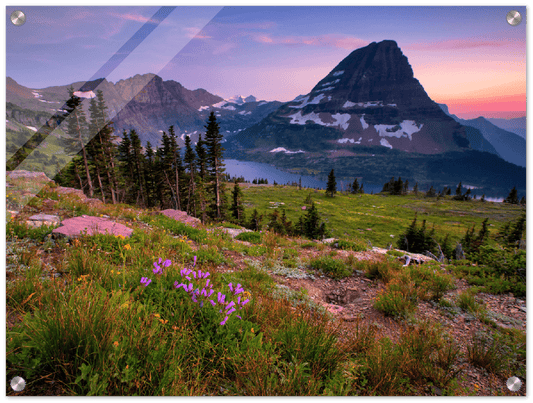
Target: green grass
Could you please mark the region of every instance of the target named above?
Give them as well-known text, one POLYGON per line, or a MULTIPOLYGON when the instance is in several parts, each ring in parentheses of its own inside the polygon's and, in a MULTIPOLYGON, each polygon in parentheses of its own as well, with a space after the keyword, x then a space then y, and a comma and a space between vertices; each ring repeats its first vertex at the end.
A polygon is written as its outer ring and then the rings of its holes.
MULTIPOLYGON (((311 193, 321 214, 328 219, 329 230, 338 231, 339 249, 321 243, 289 239, 269 232, 240 234, 261 239, 262 244, 242 245, 220 230, 202 226, 195 228, 124 205, 89 207, 70 198, 57 197, 62 216, 86 211, 128 221, 134 232, 128 239, 107 235, 83 236, 70 242, 48 239, 47 229, 29 230, 14 218, 7 227, 7 311, 20 318, 6 326, 6 380, 19 375, 27 380, 26 388, 39 394, 54 380, 66 395, 145 396, 258 395, 308 396, 331 395, 362 396, 415 395, 426 394, 429 382, 451 396, 467 393, 457 386, 463 358, 505 378, 514 374, 525 378, 525 334, 521 331, 494 329, 487 340, 472 340, 465 358, 443 328, 428 322, 415 323, 412 316, 420 300, 436 300, 443 307, 454 305, 442 296, 452 289, 452 276, 442 271, 438 263, 402 267, 393 256, 383 256, 377 261, 362 260, 359 251, 367 249, 367 242, 391 242, 390 231, 397 223, 411 224, 413 209, 394 205, 393 201, 407 203, 409 199, 364 196, 360 198, 340 195, 327 200, 321 192, 311 193), (373 303, 375 308, 398 321, 401 330, 394 341, 382 335, 378 324, 357 324, 350 334, 338 332, 340 322, 312 299, 305 288, 295 289, 276 283, 272 276, 313 281, 313 269, 338 280, 351 275, 355 269, 363 272, 375 282, 384 282, 385 288, 373 303), (179 271, 193 268, 208 273, 213 289, 232 299, 230 285, 242 284, 248 303, 222 326, 224 315, 207 301, 201 308, 183 288, 176 288, 176 282, 185 281, 179 271), (160 274, 153 274, 154 264, 161 258, 173 262, 160 274), (230 255, 247 256, 239 268, 230 255), (365 232, 359 233, 343 221, 343 217, 365 232), (139 282, 143 276, 153 281, 146 287, 139 282), (311 258, 300 255, 319 251, 320 257, 311 258), (391 215, 393 219, 380 221, 375 215, 391 215), (51 276, 50 267, 61 273, 61 277, 51 276)), ((306 193, 279 186, 277 197, 260 196, 266 186, 244 191, 257 190, 258 204, 281 200, 296 218, 306 193)), ((458 273, 481 279, 489 266, 464 262, 453 270, 458 273)), ((472 295, 459 294, 456 304, 485 318, 472 295)), ((520 253, 512 255, 507 266, 493 266, 492 270, 509 271, 522 264, 520 253)), ((433 216, 444 218, 447 205, 442 203, 433 216)), ((188 280, 200 289, 201 281, 193 278, 188 280)), ((488 250, 486 260, 497 260, 488 250)), ((505 206, 499 206, 505 212, 513 212, 505 206)))
MULTIPOLYGON (((425 218, 429 229, 434 225, 437 235, 442 237, 449 232, 451 242, 459 241, 473 224, 479 229, 483 220, 489 218, 491 234, 497 233, 506 221, 517 219, 523 211, 523 207, 498 203, 483 203, 477 200, 465 202, 455 201, 448 197, 438 200, 425 198, 421 195, 395 196, 338 194, 333 198, 327 197, 324 190, 310 192, 321 217, 326 223, 328 229, 333 237, 346 240, 352 237, 369 242, 376 246, 385 247, 391 243, 395 244, 398 237, 411 223, 417 211, 420 222, 425 218)), ((270 202, 283 202, 288 219, 295 223, 303 213, 301 209, 310 191, 289 186, 253 186, 241 185, 246 209, 246 214, 248 218, 255 207, 261 213, 269 212, 270 202)))

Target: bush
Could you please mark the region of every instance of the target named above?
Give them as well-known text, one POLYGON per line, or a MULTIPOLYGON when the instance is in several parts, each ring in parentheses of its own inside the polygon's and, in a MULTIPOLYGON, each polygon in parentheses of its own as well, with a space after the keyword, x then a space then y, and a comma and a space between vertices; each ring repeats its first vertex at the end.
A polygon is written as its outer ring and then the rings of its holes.
POLYGON ((261 242, 261 233, 257 232, 242 232, 235 237, 235 239, 246 242, 248 242, 256 244, 260 244, 261 242))
POLYGON ((417 213, 415 213, 415 217, 409 228, 407 229, 405 233, 399 236, 398 244, 397 245, 398 249, 404 250, 415 253, 425 253, 426 251, 435 252, 436 244, 434 239, 435 233, 434 229, 427 231, 426 226, 426 220, 424 220, 420 228, 417 227, 417 213))
POLYGON ((405 278, 403 279, 393 279, 388 285, 386 290, 379 293, 374 305, 375 308, 388 316, 399 317, 406 317, 411 312, 415 310, 417 305, 417 294, 414 283, 405 278))
POLYGON ((337 279, 347 277, 352 275, 353 271, 349 268, 346 265, 343 261, 327 256, 323 256, 318 258, 311 260, 310 265, 313 269, 320 270, 327 274, 331 277, 337 279))
POLYGON ((349 250, 357 252, 361 251, 365 251, 368 250, 368 246, 362 241, 355 241, 339 240, 335 242, 334 246, 339 249, 344 250, 349 250))

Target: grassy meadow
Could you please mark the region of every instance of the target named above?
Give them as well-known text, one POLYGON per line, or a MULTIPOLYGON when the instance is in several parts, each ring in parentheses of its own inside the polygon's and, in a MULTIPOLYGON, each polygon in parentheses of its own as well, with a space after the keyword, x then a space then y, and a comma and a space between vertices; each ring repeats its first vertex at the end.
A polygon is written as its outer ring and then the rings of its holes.
MULTIPOLYGON (((301 238, 287 238, 268 231, 243 233, 235 240, 221 229, 236 227, 231 222, 194 228, 149 211, 125 205, 87 205, 73 195, 58 194, 49 184, 25 208, 17 187, 9 190, 8 209, 20 209, 21 215, 7 217, 6 232, 6 365, 7 395, 13 395, 8 382, 16 375, 26 379, 25 395, 172 396, 276 395, 289 396, 358 396, 425 395, 474 395, 478 392, 465 387, 463 369, 466 362, 503 381, 513 374, 525 378, 525 332, 498 326, 475 299, 476 289, 455 301, 445 296, 453 288, 457 268, 471 268, 470 262, 450 263, 447 271, 438 270, 435 261, 405 270, 394 255, 382 255, 371 263, 360 259, 353 252, 342 258, 333 246, 301 238), (354 277, 359 271, 373 284, 385 285, 373 304, 378 313, 391 317, 401 328, 395 340, 382 334, 379 325, 353 322, 350 334, 341 336, 343 322, 310 298, 306 289, 294 290, 277 283, 272 274, 293 278, 342 280, 354 277), (23 217, 41 211, 59 214, 63 219, 84 214, 106 216, 135 230, 130 238, 108 235, 84 236, 71 240, 50 237, 51 227, 28 229, 23 217), (474 338, 465 353, 435 319, 415 320, 412 314, 423 301, 432 301, 445 309, 465 309, 486 325, 485 336, 474 338), (308 257, 302 252, 313 250, 316 256, 308 257)), ((283 202, 289 219, 296 223, 309 192, 333 237, 339 238, 339 245, 358 245, 358 250, 389 246, 412 223, 415 212, 440 234, 449 233, 453 240, 459 240, 475 222, 477 229, 488 216, 492 235, 510 220, 515 220, 524 212, 521 207, 475 201, 466 202, 410 196, 342 195, 328 199, 323 192, 282 186, 257 186, 242 184, 247 219, 254 209, 269 214, 273 202, 283 202)), ((467 273, 468 278, 482 278, 484 273, 467 273)), ((502 388, 486 394, 506 394, 502 388)))

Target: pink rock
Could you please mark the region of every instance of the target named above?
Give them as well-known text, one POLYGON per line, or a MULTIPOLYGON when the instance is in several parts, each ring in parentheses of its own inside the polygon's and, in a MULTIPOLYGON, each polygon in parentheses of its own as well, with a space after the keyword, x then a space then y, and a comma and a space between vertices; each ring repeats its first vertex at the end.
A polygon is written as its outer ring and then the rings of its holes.
POLYGON ((88 235, 100 234, 121 235, 129 238, 133 232, 133 230, 119 223, 104 218, 84 215, 83 216, 66 219, 62 221, 62 226, 53 230, 52 234, 60 234, 69 237, 76 237, 84 233, 88 235))
POLYGON ((202 222, 199 219, 188 215, 186 212, 178 210, 171 209, 167 209, 160 212, 162 214, 177 221, 179 221, 192 226, 194 226, 193 227, 202 222))

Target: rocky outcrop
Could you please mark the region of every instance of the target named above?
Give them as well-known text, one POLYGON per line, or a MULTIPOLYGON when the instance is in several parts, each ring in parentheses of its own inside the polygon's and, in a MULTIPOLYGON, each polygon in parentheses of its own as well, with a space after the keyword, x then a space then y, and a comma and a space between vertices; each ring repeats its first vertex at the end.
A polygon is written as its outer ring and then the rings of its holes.
POLYGON ((160 214, 164 215, 177 221, 179 221, 192 226, 195 227, 201 223, 201 222, 202 221, 197 218, 188 215, 186 212, 178 210, 171 209, 161 210, 160 214))
POLYGON ((53 236, 64 236, 70 238, 75 238, 81 235, 93 235, 98 234, 121 235, 125 237, 130 237, 134 230, 121 224, 102 217, 98 217, 83 215, 81 216, 63 220, 62 225, 52 231, 53 236))

